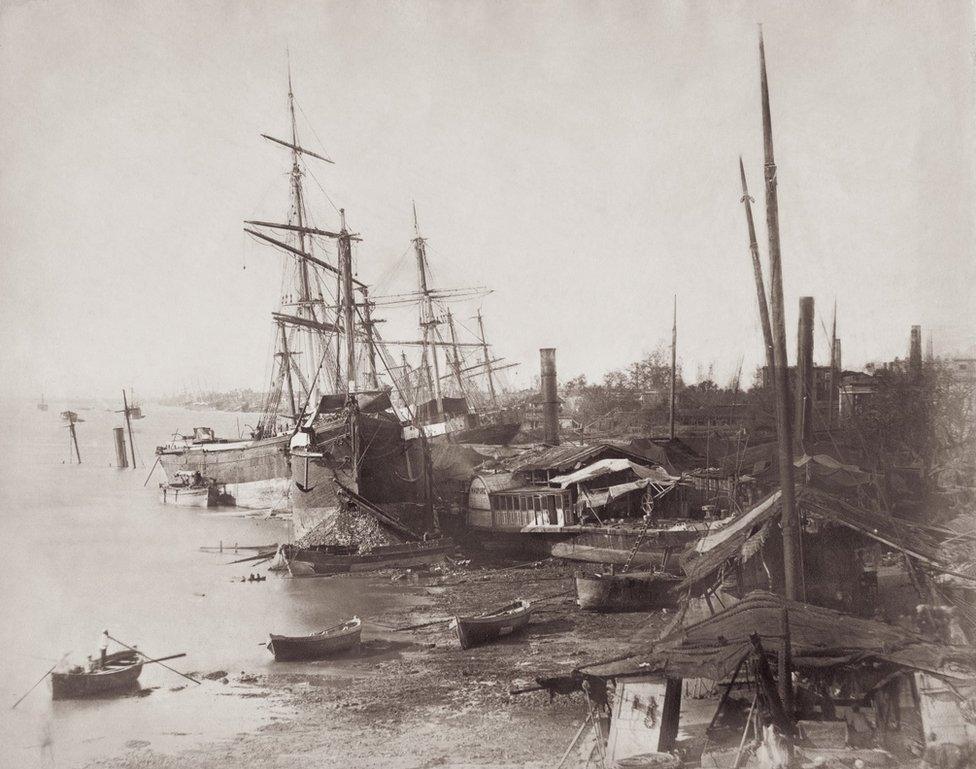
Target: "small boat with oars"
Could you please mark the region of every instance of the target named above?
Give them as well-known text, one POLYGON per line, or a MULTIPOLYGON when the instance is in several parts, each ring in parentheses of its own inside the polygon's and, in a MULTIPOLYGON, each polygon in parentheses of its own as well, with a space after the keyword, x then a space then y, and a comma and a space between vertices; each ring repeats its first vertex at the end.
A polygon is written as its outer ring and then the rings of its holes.
POLYGON ((54 700, 87 698, 121 693, 135 688, 145 662, 138 652, 126 650, 106 655, 104 659, 87 667, 76 666, 65 672, 51 672, 52 695, 54 700))
POLYGON ((359 648, 361 640, 362 620, 357 617, 353 618, 340 624, 312 634, 303 636, 288 636, 271 634, 267 647, 274 655, 276 661, 290 661, 317 660, 339 655, 359 648))
MULTIPOLYGON (((90 656, 86 666, 72 666, 68 670, 56 671, 53 667, 49 672, 51 679, 52 697, 56 700, 111 696, 135 689, 144 665, 163 662, 187 656, 183 653, 152 659, 135 647, 124 644, 109 636, 108 631, 104 631, 99 659, 93 660, 90 656), (124 646, 124 650, 112 653, 107 652, 109 640, 124 646)), ((163 664, 162 666, 194 682, 199 682, 163 664)))
POLYGON ((200 472, 195 470, 181 470, 175 472, 171 480, 159 484, 159 499, 163 504, 167 504, 186 507, 207 507, 218 504, 219 496, 218 490, 212 480, 202 476, 200 472))
POLYGON ((496 609, 472 616, 455 616, 454 625, 461 648, 466 649, 493 641, 501 637, 513 634, 525 628, 529 622, 532 611, 531 603, 523 599, 518 599, 511 603, 496 609))
POLYGON ((670 590, 680 581, 680 577, 662 571, 645 571, 618 574, 608 573, 586 574, 578 572, 575 578, 578 604, 582 610, 599 612, 634 611, 674 607, 676 601, 670 590))

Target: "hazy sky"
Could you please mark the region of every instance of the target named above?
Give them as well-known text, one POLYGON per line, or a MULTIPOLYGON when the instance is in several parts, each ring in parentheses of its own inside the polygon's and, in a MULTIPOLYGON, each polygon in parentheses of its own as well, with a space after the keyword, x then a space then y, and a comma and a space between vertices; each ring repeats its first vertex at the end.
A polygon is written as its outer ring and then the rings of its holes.
MULTIPOLYGON (((412 280, 410 200, 416 199, 439 285, 492 285, 482 307, 499 353, 523 363, 522 384, 538 372, 538 347, 556 346, 561 379, 583 372, 595 379, 670 338, 671 295, 679 294, 679 356, 688 375, 714 361, 717 379, 726 381, 742 358, 749 372, 762 356, 736 159, 744 155, 765 254, 756 22, 764 22, 778 166, 788 335, 794 341, 797 297, 812 294, 825 324, 836 296, 846 366, 905 355, 911 323, 934 331, 936 352, 971 347, 976 323, 976 172, 972 5, 970 0, 776 3, 688 2, 163 2, 3 0, 0 13, 0 347, 3 394, 112 394, 130 383, 147 396, 201 383, 222 387, 267 385, 271 311, 281 282, 279 257, 242 235, 241 219, 285 216, 288 156, 258 135, 286 133, 286 49, 290 49, 303 140, 330 153, 336 166, 312 166, 318 180, 364 238, 356 253, 359 276, 369 282, 402 268, 406 276, 383 284, 403 288, 412 280)), ((321 226, 336 226, 337 215, 319 194, 313 216, 321 226)), ((817 356, 825 359, 825 335, 817 319, 817 356)))

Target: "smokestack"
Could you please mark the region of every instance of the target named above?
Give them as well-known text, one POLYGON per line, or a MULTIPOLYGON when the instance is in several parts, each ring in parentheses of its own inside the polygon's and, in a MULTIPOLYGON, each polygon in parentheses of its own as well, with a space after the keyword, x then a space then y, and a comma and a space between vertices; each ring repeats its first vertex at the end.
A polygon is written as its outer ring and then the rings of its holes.
POLYGON ((914 324, 911 328, 910 340, 909 363, 909 369, 912 376, 916 377, 920 376, 922 365, 921 336, 921 326, 914 324))
POLYGON ((799 302, 798 344, 796 375, 795 424, 795 435, 799 445, 805 447, 812 438, 813 426, 813 348, 814 326, 814 297, 800 297, 799 302))
POLYGON ((544 434, 544 443, 554 446, 559 444, 558 402, 556 364, 555 359, 556 350, 552 348, 541 348, 540 353, 541 375, 541 392, 543 404, 544 434))

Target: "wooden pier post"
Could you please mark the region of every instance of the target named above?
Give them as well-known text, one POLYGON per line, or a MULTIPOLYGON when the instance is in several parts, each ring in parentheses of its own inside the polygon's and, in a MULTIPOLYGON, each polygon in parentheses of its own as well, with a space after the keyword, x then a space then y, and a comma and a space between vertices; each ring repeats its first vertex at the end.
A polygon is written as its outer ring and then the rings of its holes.
POLYGON ((128 431, 133 470, 135 470, 137 466, 134 442, 132 431, 130 415, 130 410, 128 406, 124 388, 122 391, 123 399, 123 411, 128 431))
POLYGON ((126 450, 124 428, 116 426, 113 430, 116 453, 117 466, 120 470, 128 467, 128 462, 126 454, 126 450))
POLYGON ((79 465, 82 463, 78 444, 74 418, 69 416, 69 423, 68 425, 70 437, 73 444, 77 461, 79 465))

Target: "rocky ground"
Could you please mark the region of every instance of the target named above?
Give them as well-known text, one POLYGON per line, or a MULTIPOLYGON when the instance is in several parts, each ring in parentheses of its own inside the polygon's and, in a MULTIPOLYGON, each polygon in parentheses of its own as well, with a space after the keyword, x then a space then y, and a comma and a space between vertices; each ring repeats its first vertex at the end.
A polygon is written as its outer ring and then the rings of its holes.
POLYGON ((534 676, 568 671, 580 664, 618 656, 635 630, 665 625, 671 617, 664 613, 584 614, 575 606, 572 568, 548 563, 535 567, 498 569, 467 566, 441 574, 390 574, 406 594, 425 599, 407 608, 366 622, 361 653, 345 660, 304 666, 280 665, 280 672, 259 676, 231 676, 237 696, 267 697, 276 712, 288 712, 254 733, 239 734, 233 741, 203 745, 173 755, 154 752, 150 746, 134 747, 120 757, 97 763, 103 767, 328 767, 393 769, 403 767, 551 767, 557 762, 585 716, 582 695, 558 696, 551 702, 547 692, 512 695, 511 688, 532 685, 534 676), (408 631, 395 630, 447 618, 456 613, 476 613, 519 597, 531 599, 537 609, 526 632, 495 644, 462 651, 447 621, 408 631))

